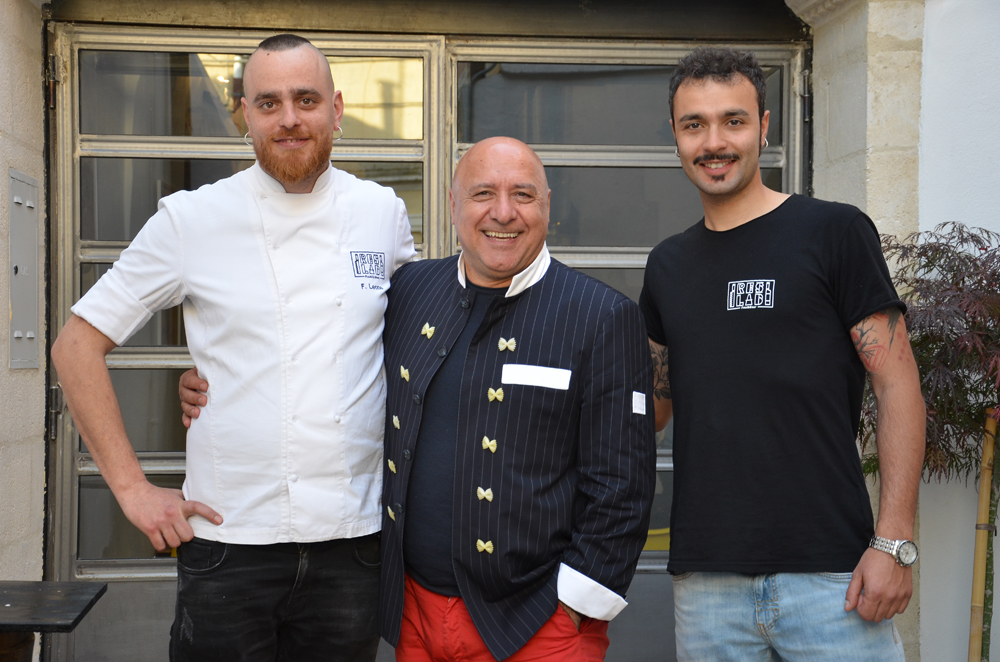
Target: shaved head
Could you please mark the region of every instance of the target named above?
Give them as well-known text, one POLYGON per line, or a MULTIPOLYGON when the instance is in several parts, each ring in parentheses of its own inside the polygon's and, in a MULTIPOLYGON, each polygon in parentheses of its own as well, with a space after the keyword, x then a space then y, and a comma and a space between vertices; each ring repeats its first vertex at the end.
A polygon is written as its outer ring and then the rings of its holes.
POLYGON ((317 65, 323 72, 320 76, 329 83, 329 92, 332 96, 335 88, 329 65, 324 54, 309 41, 296 35, 290 34, 280 34, 268 38, 261 42, 249 58, 244 68, 243 82, 249 97, 252 84, 252 74, 255 62, 272 54, 290 50, 305 49, 315 54, 317 65))

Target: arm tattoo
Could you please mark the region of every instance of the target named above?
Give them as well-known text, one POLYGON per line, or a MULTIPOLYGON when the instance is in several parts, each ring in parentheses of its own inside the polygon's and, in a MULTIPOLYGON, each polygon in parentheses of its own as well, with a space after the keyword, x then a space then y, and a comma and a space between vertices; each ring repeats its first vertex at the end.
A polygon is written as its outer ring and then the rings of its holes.
MULTIPOLYGON (((888 349, 881 341, 875 328, 875 323, 872 318, 876 317, 874 314, 871 318, 866 318, 852 329, 851 336, 854 346, 866 369, 870 374, 883 366, 888 355, 888 349)), ((892 324, 898 321, 898 315, 892 324)))
POLYGON ((656 347, 650 345, 654 376, 654 387, 653 391, 654 397, 664 400, 669 400, 672 398, 669 378, 668 359, 668 352, 667 347, 656 347))

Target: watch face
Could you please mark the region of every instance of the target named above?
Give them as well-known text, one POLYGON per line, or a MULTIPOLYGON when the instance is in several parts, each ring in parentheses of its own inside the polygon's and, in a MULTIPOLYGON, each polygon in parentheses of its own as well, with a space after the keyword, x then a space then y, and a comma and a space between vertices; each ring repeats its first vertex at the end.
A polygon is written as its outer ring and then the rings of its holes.
POLYGON ((898 559, 901 565, 906 566, 912 565, 917 559, 918 554, 917 547, 913 542, 907 541, 902 543, 897 552, 898 559))

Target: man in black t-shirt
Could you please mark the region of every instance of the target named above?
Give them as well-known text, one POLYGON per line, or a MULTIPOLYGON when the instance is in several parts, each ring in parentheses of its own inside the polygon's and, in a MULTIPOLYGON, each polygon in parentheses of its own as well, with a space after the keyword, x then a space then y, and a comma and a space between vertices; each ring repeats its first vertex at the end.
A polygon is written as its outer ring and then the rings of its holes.
POLYGON ((705 219, 659 244, 649 256, 641 300, 654 361, 657 429, 674 417, 674 481, 670 570, 673 574, 678 658, 682 660, 808 659, 814 660, 902 660, 904 652, 891 617, 905 610, 912 591, 911 569, 917 553, 912 538, 917 489, 923 459, 925 414, 918 375, 902 317, 905 307, 894 291, 873 223, 855 207, 773 192, 762 184, 758 165, 768 129, 763 72, 752 53, 701 47, 680 62, 671 84, 671 122, 681 163, 702 197, 705 219), (879 521, 874 523, 855 443, 866 370, 871 379, 879 410, 877 433, 881 483, 879 521))

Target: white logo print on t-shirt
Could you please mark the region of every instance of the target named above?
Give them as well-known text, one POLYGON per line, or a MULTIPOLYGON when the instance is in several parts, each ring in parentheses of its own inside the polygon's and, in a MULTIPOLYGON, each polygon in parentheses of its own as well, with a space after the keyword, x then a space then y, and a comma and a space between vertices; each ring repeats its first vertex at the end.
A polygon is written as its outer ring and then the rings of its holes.
POLYGON ((740 281, 731 281, 728 285, 727 310, 743 310, 761 308, 774 308, 774 294, 775 280, 742 280, 740 281))

